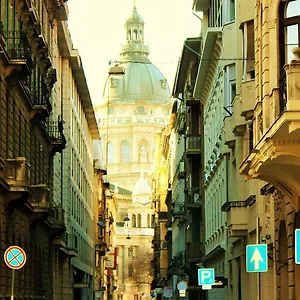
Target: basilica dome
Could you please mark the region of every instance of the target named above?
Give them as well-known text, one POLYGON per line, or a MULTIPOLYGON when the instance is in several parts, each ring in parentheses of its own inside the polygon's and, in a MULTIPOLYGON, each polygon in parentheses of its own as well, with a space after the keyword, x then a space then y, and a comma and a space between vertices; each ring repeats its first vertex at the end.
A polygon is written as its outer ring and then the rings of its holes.
POLYGON ((107 101, 117 103, 122 103, 126 102, 131 103, 135 103, 139 101, 144 101, 150 103, 155 103, 162 104, 171 102, 171 95, 168 83, 165 77, 157 67, 152 63, 148 57, 149 53, 149 47, 144 42, 144 22, 134 6, 131 14, 127 19, 125 26, 126 36, 126 43, 122 46, 120 54, 121 58, 117 63, 124 71, 124 75, 116 74, 110 74, 107 79, 105 84, 102 103, 106 103, 107 101))
POLYGON ((141 100, 153 103, 166 103, 171 101, 170 96, 170 90, 168 85, 166 79, 157 67, 151 63, 133 62, 128 61, 120 64, 119 66, 123 67, 125 74, 121 76, 117 75, 110 75, 107 80, 105 86, 104 99, 106 103, 109 98, 109 102, 127 102, 134 103, 141 100))

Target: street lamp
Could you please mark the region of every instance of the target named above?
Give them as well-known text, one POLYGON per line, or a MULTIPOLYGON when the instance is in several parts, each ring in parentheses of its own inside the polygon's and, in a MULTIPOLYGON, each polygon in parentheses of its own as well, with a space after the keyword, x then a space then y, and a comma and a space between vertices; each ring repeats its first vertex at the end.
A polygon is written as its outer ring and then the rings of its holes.
POLYGON ((132 238, 129 236, 128 227, 128 222, 130 221, 130 217, 129 219, 128 215, 126 215, 123 220, 124 220, 125 223, 127 228, 127 235, 126 239, 129 240, 132 238))

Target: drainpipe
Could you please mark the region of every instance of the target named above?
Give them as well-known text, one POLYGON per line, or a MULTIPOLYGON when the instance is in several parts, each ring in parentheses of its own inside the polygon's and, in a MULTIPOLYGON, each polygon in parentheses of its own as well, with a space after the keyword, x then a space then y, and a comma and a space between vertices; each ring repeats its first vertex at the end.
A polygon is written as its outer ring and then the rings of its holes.
MULTIPOLYGON (((61 206, 64 207, 63 194, 63 169, 63 151, 62 149, 61 156, 61 206)), ((61 80, 61 94, 60 92, 61 98, 61 121, 63 122, 63 90, 63 63, 61 67, 62 72, 61 73, 61 77, 60 82, 61 80)))

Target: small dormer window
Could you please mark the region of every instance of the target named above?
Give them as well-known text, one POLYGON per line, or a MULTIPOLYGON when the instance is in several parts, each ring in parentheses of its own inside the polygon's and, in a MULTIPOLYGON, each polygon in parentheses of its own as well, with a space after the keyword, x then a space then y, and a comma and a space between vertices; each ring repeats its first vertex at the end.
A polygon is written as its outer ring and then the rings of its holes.
POLYGON ((161 87, 165 89, 166 89, 167 85, 167 80, 165 79, 161 79, 161 87))
POLYGON ((137 109, 136 113, 139 114, 144 114, 145 113, 145 109, 144 106, 138 106, 137 109))

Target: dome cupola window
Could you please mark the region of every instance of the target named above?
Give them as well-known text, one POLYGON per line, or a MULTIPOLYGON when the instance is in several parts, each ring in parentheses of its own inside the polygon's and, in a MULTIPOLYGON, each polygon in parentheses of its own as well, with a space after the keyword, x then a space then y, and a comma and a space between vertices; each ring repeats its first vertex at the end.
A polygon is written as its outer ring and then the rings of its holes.
POLYGON ((167 88, 167 80, 165 79, 161 79, 161 87, 165 89, 167 88))

